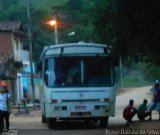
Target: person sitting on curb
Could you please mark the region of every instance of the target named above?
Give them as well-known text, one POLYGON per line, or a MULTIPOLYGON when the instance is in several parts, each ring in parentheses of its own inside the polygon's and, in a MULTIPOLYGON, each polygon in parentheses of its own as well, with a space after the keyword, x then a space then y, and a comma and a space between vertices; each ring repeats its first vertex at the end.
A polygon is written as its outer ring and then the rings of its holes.
POLYGON ((151 113, 151 120, 152 118, 152 112, 154 109, 158 109, 157 110, 159 113, 159 121, 160 119, 160 82, 157 80, 156 80, 153 89, 152 87, 153 93, 153 98, 150 104, 149 109, 151 113))
POLYGON ((148 111, 147 104, 147 99, 144 99, 142 104, 140 105, 138 109, 137 116, 138 117, 140 121, 145 121, 145 118, 149 116, 150 116, 149 119, 150 121, 151 117, 151 112, 148 111))
POLYGON ((132 98, 129 102, 129 105, 128 106, 124 108, 123 113, 123 117, 126 121, 127 119, 127 126, 131 121, 132 123, 132 118, 136 115, 137 111, 137 109, 133 106, 134 102, 134 101, 132 98))

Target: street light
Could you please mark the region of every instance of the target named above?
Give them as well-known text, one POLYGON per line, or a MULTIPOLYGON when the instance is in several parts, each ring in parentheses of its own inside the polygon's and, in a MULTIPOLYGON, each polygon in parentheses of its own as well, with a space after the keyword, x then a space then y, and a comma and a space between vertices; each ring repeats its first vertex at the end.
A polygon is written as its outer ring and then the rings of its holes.
POLYGON ((55 26, 57 24, 56 20, 52 20, 50 22, 49 20, 49 24, 52 26, 55 26))
POLYGON ((71 32, 66 35, 71 36, 75 35, 75 32, 74 31, 72 32, 71 32))
POLYGON ((54 32, 55 38, 55 44, 58 44, 58 35, 57 26, 57 22, 54 18, 54 20, 51 20, 46 23, 53 27, 54 25, 54 29, 55 33, 54 32))

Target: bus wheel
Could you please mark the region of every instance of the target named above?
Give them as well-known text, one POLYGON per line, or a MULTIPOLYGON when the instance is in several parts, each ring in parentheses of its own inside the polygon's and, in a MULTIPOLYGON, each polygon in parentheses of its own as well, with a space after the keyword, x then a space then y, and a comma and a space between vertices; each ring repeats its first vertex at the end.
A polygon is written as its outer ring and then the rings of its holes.
POLYGON ((42 123, 47 123, 47 120, 43 114, 42 117, 42 123))
POLYGON ((99 123, 101 127, 108 127, 108 117, 106 118, 100 119, 100 123, 99 123))
POLYGON ((55 128, 56 126, 56 119, 50 118, 47 119, 48 124, 48 128, 51 129, 55 128))

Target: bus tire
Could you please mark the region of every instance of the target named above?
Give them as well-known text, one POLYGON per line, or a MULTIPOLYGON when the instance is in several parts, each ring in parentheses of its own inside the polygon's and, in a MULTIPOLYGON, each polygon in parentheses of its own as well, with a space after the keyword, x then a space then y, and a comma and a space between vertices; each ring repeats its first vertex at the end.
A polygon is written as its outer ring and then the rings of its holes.
POLYGON ((48 128, 51 129, 55 128, 56 126, 56 119, 50 118, 47 119, 48 124, 48 128))
POLYGON ((104 128, 108 127, 108 117, 106 118, 100 119, 100 123, 99 123, 102 128, 106 127, 104 128))
POLYGON ((42 123, 47 123, 47 120, 43 114, 42 117, 42 123))

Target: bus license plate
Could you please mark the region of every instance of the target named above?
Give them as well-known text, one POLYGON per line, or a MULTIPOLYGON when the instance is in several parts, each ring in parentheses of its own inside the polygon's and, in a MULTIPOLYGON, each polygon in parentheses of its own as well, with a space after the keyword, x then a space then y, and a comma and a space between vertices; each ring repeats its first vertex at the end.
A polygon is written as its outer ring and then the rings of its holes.
POLYGON ((75 106, 75 110, 86 110, 86 106, 75 106))
POLYGON ((78 116, 87 117, 91 116, 91 112, 71 112, 71 116, 76 117, 78 116))

